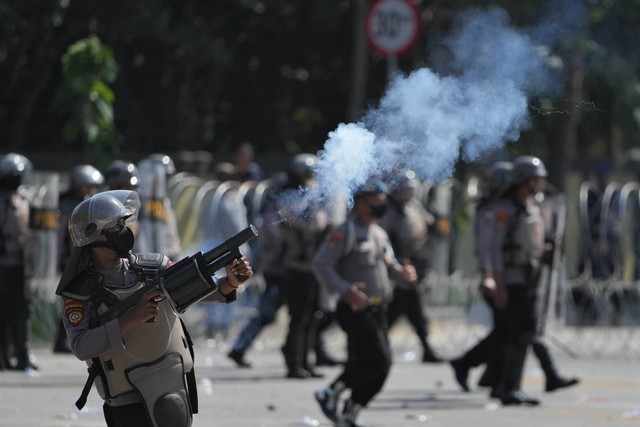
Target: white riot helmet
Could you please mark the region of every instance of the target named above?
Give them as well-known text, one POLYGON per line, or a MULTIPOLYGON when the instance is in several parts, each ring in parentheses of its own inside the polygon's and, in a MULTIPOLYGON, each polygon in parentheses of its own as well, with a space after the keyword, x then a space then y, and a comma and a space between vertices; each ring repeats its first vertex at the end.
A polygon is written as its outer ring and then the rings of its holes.
POLYGON ((0 158, 0 187, 11 189, 15 189, 23 183, 23 177, 33 169, 31 161, 26 157, 20 154, 14 153, 8 153, 0 158))
POLYGON ((69 230, 73 244, 77 247, 84 247, 95 241, 103 231, 120 224, 124 225, 136 221, 140 207, 140 200, 138 195, 135 191, 123 190, 114 190, 98 193, 83 201, 74 209, 69 222, 69 230))
POLYGON ((177 171, 173 159, 169 156, 163 153, 153 153, 142 160, 144 161, 148 161, 159 164, 163 166, 167 175, 171 176, 175 175, 177 171))
POLYGON ((70 183, 72 188, 77 188, 83 185, 95 187, 101 186, 104 182, 104 177, 98 169, 91 165, 87 164, 79 165, 72 168, 70 175, 70 183))

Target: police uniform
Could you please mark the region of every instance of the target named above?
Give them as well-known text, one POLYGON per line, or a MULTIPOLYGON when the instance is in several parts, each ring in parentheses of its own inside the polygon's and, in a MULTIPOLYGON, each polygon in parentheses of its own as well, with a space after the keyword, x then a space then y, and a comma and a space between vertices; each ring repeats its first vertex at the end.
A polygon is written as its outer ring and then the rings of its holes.
MULTIPOLYGON (((174 426, 187 427, 191 425, 192 414, 198 412, 193 369, 193 355, 190 339, 168 297, 157 304, 157 315, 153 322, 137 323, 121 333, 121 317, 112 318, 108 316, 113 307, 155 279, 170 263, 169 257, 158 254, 137 254, 121 260, 112 268, 101 270, 95 268, 88 247, 97 243, 97 237, 115 220, 135 221, 139 207, 138 195, 131 191, 110 191, 101 193, 82 203, 75 209, 70 224, 70 229, 75 246, 56 293, 64 299, 64 324, 73 353, 88 364, 90 375, 82 395, 76 405, 81 409, 93 381, 104 402, 104 416, 109 426, 151 426, 155 427, 174 426), (101 208, 106 214, 97 214, 101 208)), ((106 246, 117 252, 121 258, 133 245, 133 235, 125 223, 118 231, 107 233, 106 246)), ((235 300, 235 290, 224 296, 217 289, 207 298, 211 302, 231 302, 235 300)))
POLYGON ((0 368, 12 368, 23 370, 30 367, 34 367, 29 360, 28 341, 28 320, 30 312, 31 299, 25 274, 26 265, 29 215, 29 203, 25 196, 17 189, 0 188, 0 348, 2 352, 0 356, 0 368), (13 353, 17 360, 17 366, 10 366, 8 349, 13 346, 13 353))
MULTIPOLYGON (((454 370, 456 380, 465 391, 470 391, 467 381, 468 373, 471 368, 486 364, 486 369, 479 382, 480 386, 489 387, 493 390, 497 387, 501 376, 501 370, 504 354, 507 321, 505 310, 497 306, 493 297, 483 292, 484 297, 492 312, 493 324, 491 332, 461 357, 454 359, 450 362, 454 370)), ((492 256, 493 252, 492 231, 497 220, 496 211, 503 203, 500 198, 493 194, 479 201, 476 211, 474 229, 476 241, 476 249, 478 268, 482 275, 493 275, 493 263, 492 256)))
MULTIPOLYGON (((315 396, 326 416, 336 423, 337 419, 336 407, 339 394, 346 389, 351 389, 351 396, 345 403, 343 414, 347 416, 348 425, 356 427, 355 418, 358 410, 366 406, 382 388, 391 367, 392 356, 387 333, 386 307, 385 302, 390 295, 392 284, 390 278, 402 281, 403 266, 395 259, 388 236, 384 229, 374 222, 368 225, 364 224, 356 215, 351 215, 348 219, 329 235, 317 251, 313 261, 314 270, 320 282, 334 292, 343 296, 337 305, 336 314, 337 321, 347 336, 348 359, 342 372, 330 386, 317 392, 315 396), (363 282, 367 285, 360 290, 368 297, 369 304, 361 311, 353 311, 344 299, 344 296, 356 282, 363 282)), ((378 192, 383 192, 384 184, 372 184, 378 188, 378 192)))
MULTIPOLYGON (((396 257, 400 260, 409 260, 416 268, 418 275, 417 283, 420 283, 427 271, 428 267, 427 242, 428 238, 428 227, 433 222, 433 218, 417 199, 413 198, 403 203, 397 201, 392 198, 390 204, 390 208, 379 223, 385 230, 389 236, 396 257)), ((393 287, 393 297, 388 308, 388 322, 390 328, 402 314, 406 315, 416 334, 423 348, 423 362, 437 362, 441 359, 436 355, 427 340, 428 332, 428 320, 424 313, 421 294, 419 289, 416 285, 399 282, 393 287)))
POLYGON ((505 338, 504 361, 499 383, 493 394, 505 405, 539 404, 538 400, 530 397, 520 390, 527 350, 536 334, 537 322, 536 298, 540 276, 541 261, 545 248, 545 227, 539 206, 535 202, 534 194, 542 190, 542 179, 548 175, 540 159, 530 156, 521 156, 513 160, 512 184, 496 207, 491 229, 491 257, 494 276, 501 277, 508 298, 505 317, 506 327, 505 338))

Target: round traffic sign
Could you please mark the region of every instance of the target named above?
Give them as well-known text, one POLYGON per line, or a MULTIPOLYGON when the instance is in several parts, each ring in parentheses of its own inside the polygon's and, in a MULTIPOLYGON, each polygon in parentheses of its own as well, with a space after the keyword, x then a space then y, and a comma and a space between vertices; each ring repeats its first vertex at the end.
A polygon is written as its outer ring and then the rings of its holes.
POLYGON ((370 44, 376 51, 385 56, 400 56, 406 53, 414 46, 418 39, 420 23, 418 10, 414 3, 410 0, 376 0, 369 8, 366 18, 366 30, 367 38, 370 44))

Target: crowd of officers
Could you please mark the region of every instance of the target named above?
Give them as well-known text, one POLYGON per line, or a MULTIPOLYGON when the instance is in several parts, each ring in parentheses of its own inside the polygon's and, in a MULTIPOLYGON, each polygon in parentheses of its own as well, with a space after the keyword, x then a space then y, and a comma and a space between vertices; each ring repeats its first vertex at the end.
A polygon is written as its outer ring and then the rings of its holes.
MULTIPOLYGON (((428 343, 428 322, 421 292, 430 266, 428 239, 437 222, 416 196, 420 182, 412 171, 401 169, 388 176, 373 177, 354 191, 352 209, 330 209, 311 196, 301 207, 297 194, 314 194, 318 158, 312 154, 295 155, 283 173, 274 178, 255 218, 259 233, 255 267, 264 276, 265 286, 255 314, 241 329, 228 355, 240 368, 252 367, 245 356, 262 329, 274 321, 279 308, 287 306, 290 320, 282 351, 289 379, 322 377, 316 368, 323 365, 344 365, 341 374, 314 395, 324 414, 337 425, 358 427, 357 416, 384 386, 392 361, 387 330, 404 314, 413 328, 422 347, 422 361, 429 364, 443 361, 428 343), (339 360, 328 352, 322 333, 335 322, 347 334, 347 360, 339 360)), ((486 363, 486 370, 479 385, 490 388, 490 396, 507 405, 535 405, 540 402, 520 390, 525 357, 531 346, 546 374, 546 392, 577 384, 578 379, 561 377, 544 342, 537 296, 541 269, 557 249, 550 237, 554 224, 544 222, 538 200, 547 174, 543 163, 537 157, 521 156, 510 162, 498 162, 491 167, 488 189, 476 209, 475 239, 478 267, 483 277, 479 288, 493 312, 494 327, 487 337, 461 357, 449 361, 458 384, 468 392, 467 376, 470 369, 486 363)), ((0 158, 0 331, 0 369, 38 369, 28 355, 27 336, 30 303, 28 287, 29 261, 28 245, 29 201, 21 191, 22 179, 32 166, 27 158, 13 152, 0 158)), ((79 165, 71 170, 69 188, 59 199, 59 268, 62 273, 74 248, 66 226, 76 207, 102 190, 140 191, 139 165, 117 159, 104 174, 91 165, 79 165)), ((181 254, 175 216, 165 193, 161 247, 133 247, 133 252, 162 252, 175 262, 181 254)), ((251 147, 244 145, 237 155, 244 170, 234 176, 230 169, 227 178, 239 180, 262 180, 263 172, 252 159, 251 147)), ((177 171, 170 157, 158 153, 145 159, 148 165, 160 166, 168 179, 177 171)), ((62 316, 53 348, 54 352, 71 352, 62 316)), ((144 228, 129 223, 138 242, 146 242, 144 228)))

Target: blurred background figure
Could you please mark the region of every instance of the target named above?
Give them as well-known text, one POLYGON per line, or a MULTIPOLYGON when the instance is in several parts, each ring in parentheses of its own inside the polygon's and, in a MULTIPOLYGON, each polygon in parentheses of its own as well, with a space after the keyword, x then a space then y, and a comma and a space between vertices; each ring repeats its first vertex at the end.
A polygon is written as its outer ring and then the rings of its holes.
POLYGON ((246 353, 264 328, 275 322, 278 311, 287 301, 287 289, 286 270, 283 264, 283 250, 282 237, 279 224, 281 220, 278 204, 279 199, 287 187, 287 179, 285 173, 278 175, 264 197, 258 219, 259 229, 258 248, 260 260, 260 271, 264 277, 265 287, 256 306, 256 312, 247 322, 240 331, 233 344, 228 357, 234 361, 238 367, 247 368, 251 367, 251 363, 245 359, 246 353))
POLYGON ((183 253, 177 226, 176 215, 168 195, 168 180, 176 174, 176 167, 171 157, 161 153, 154 153, 141 160, 138 165, 139 181, 137 190, 140 196, 141 204, 139 220, 139 234, 135 241, 134 252, 149 253, 162 253, 166 255, 173 261, 179 260, 183 253))
POLYGON ((137 167, 134 163, 121 160, 114 160, 109 166, 105 174, 105 179, 106 185, 109 190, 132 190, 137 191, 139 184, 139 172, 137 167))
MULTIPOLYGON (((64 269, 68 260, 73 247, 68 231, 67 224, 75 207, 82 201, 98 192, 105 182, 103 174, 99 170, 93 166, 88 164, 81 164, 72 168, 69 175, 69 186, 66 192, 61 194, 59 199, 58 236, 58 255, 59 257, 58 266, 60 274, 64 269)), ((60 317, 53 349, 54 353, 69 353, 71 352, 62 320, 60 317)))
POLYGON ((239 182, 254 181, 258 182, 264 179, 264 173, 261 166, 254 161, 255 154, 252 144, 248 142, 243 142, 238 146, 234 152, 233 159, 235 170, 231 178, 231 179, 239 182))
POLYGON ((486 364, 486 369, 479 382, 479 386, 494 389, 498 385, 500 370, 504 357, 504 350, 506 335, 506 322, 504 306, 500 303, 496 303, 497 293, 490 256, 492 244, 489 231, 493 225, 496 210, 499 206, 502 195, 510 185, 513 166, 511 162, 499 161, 491 165, 489 169, 487 190, 477 204, 474 227, 478 268, 482 277, 480 285, 480 290, 492 313, 493 326, 489 334, 463 355, 450 361, 456 380, 464 391, 470 391, 467 379, 471 368, 486 364))
POLYGON ((19 190, 24 178, 32 169, 32 163, 24 156, 13 152, 0 157, 0 369, 14 369, 18 370, 39 369, 30 359, 28 344, 29 319, 31 302, 31 292, 28 287, 29 261, 28 243, 29 237, 29 203, 26 196, 19 190))
POLYGON ((315 370, 309 358, 310 352, 315 346, 318 322, 322 316, 319 307, 319 285, 312 269, 312 260, 318 247, 324 239, 328 226, 328 214, 321 207, 317 199, 313 197, 313 191, 316 184, 315 170, 318 160, 317 156, 306 152, 295 156, 290 162, 287 169, 287 188, 282 197, 281 204, 284 214, 284 220, 280 224, 283 248, 283 262, 287 271, 286 276, 288 295, 288 304, 290 319, 287 337, 283 348, 288 378, 305 378, 321 376, 315 370), (299 197, 287 198, 288 195, 300 194, 301 190, 309 195, 306 206, 291 206, 298 203, 299 197))
POLYGON ((397 259, 402 263, 410 263, 416 268, 417 276, 417 283, 396 282, 393 288, 393 296, 388 308, 387 317, 389 328, 398 320, 401 315, 405 315, 414 330, 422 348, 422 362, 427 363, 441 362, 441 358, 437 356, 428 341, 428 321, 423 304, 424 285, 422 282, 425 277, 429 267, 428 244, 428 229, 434 222, 434 217, 428 213, 420 201, 416 199, 416 191, 420 183, 413 170, 404 170, 391 180, 391 193, 389 199, 389 208, 384 216, 380 219, 379 224, 387 232, 397 259))

